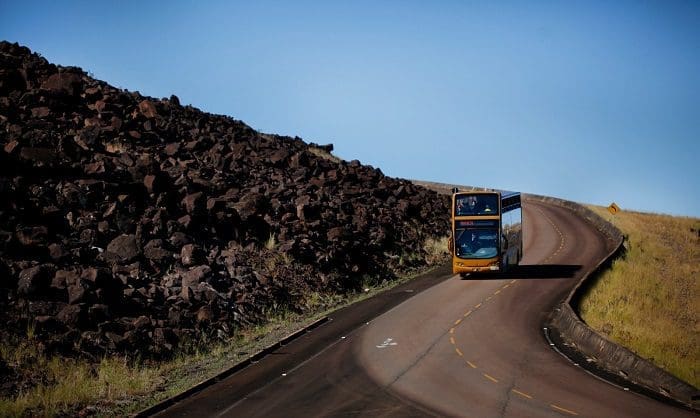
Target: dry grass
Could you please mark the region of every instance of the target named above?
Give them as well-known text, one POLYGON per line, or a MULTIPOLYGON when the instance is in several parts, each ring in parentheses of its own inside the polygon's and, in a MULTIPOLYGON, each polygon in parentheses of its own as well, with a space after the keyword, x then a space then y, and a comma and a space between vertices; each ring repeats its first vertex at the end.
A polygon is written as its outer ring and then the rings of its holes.
POLYGON ((435 265, 447 261, 449 257, 448 244, 449 236, 438 238, 430 237, 426 239, 423 246, 425 253, 425 260, 428 265, 435 265))
POLYGON ((81 407, 90 404, 97 404, 99 408, 118 409, 120 404, 129 402, 133 397, 145 394, 153 390, 160 381, 159 369, 139 366, 130 363, 124 358, 107 358, 94 366, 86 362, 68 358, 48 357, 42 354, 35 340, 30 338, 19 343, 3 342, 0 348, 0 355, 5 363, 12 366, 30 379, 40 383, 24 388, 14 399, 0 399, 0 416, 25 416, 30 415, 53 416, 59 414, 70 414, 78 412, 81 407))
POLYGON ((266 241, 264 246, 267 250, 272 251, 276 248, 277 244, 277 241, 275 236, 274 233, 270 233, 268 240, 266 241))
POLYGON ((309 146, 308 151, 312 154, 318 157, 326 159, 335 163, 340 164, 342 161, 342 159, 336 156, 331 153, 324 150, 320 148, 309 146))
POLYGON ((621 212, 614 216, 610 215, 604 207, 590 207, 595 211, 613 223, 628 237, 626 257, 616 260, 612 269, 603 275, 599 281, 583 299, 580 308, 582 317, 591 327, 696 387, 700 387, 700 234, 700 219, 628 212, 621 212))

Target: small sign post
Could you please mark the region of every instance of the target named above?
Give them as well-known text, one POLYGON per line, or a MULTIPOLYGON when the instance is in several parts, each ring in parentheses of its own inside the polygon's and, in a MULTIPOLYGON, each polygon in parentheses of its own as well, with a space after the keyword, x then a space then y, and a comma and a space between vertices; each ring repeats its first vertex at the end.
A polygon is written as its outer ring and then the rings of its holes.
POLYGON ((613 215, 617 214, 620 210, 620 209, 613 201, 608 207, 608 211, 613 215))

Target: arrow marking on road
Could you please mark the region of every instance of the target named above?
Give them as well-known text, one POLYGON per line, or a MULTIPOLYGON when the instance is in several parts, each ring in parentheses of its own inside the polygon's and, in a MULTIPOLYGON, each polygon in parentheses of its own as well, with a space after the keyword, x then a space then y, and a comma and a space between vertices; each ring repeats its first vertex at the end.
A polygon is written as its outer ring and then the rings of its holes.
POLYGON ((382 344, 375 346, 380 349, 386 348, 390 346, 394 346, 399 345, 395 342, 394 342, 392 338, 387 338, 382 344))

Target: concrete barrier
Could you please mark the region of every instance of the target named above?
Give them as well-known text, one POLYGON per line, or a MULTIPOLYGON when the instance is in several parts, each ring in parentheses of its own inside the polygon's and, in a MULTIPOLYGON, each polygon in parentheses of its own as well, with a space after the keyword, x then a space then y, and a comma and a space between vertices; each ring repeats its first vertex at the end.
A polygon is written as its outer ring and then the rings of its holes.
POLYGON ((551 313, 548 322, 548 328, 558 333, 568 346, 606 371, 644 389, 651 391, 663 398, 671 399, 697 411, 700 410, 700 393, 697 388, 665 371, 647 360, 637 355, 628 349, 613 342, 591 329, 577 314, 579 301, 589 287, 593 285, 603 272, 609 268, 614 260, 624 253, 624 236, 620 230, 589 209, 577 203, 549 197, 533 195, 524 195, 524 198, 549 203, 568 208, 593 225, 607 237, 611 245, 608 255, 591 271, 587 272, 566 298, 551 313))

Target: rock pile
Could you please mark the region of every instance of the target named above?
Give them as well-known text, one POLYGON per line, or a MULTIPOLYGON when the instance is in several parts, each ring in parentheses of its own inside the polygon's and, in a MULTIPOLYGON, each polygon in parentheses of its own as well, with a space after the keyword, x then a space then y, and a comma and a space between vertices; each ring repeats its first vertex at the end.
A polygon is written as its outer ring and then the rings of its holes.
POLYGON ((331 159, 332 146, 308 145, 299 138, 261 134, 233 118, 209 114, 179 103, 178 98, 156 99, 112 87, 85 74, 80 68, 55 66, 23 46, 2 42, 0 48, 0 300, 1 333, 26 334, 29 329, 50 352, 73 353, 98 358, 108 352, 138 352, 143 356, 167 356, 182 342, 231 335, 237 327, 261 320, 264 311, 275 306, 301 310, 307 291, 344 292, 358 289, 367 277, 391 277, 401 266, 422 263, 423 243, 427 237, 445 235, 448 228, 448 204, 444 197, 403 180, 386 177, 377 168, 331 159))

